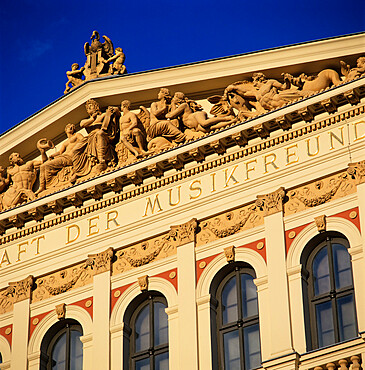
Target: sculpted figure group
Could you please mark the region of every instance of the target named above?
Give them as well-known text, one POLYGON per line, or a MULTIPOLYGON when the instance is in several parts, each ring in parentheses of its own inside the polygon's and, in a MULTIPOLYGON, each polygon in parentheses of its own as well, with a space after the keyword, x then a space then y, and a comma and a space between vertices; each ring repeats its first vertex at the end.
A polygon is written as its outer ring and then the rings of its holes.
POLYGON ((71 71, 67 71, 66 74, 68 80, 66 83, 65 94, 85 81, 99 77, 116 74, 122 74, 126 73, 126 68, 124 64, 125 59, 125 55, 121 47, 114 48, 113 43, 107 36, 103 36, 105 41, 103 44, 100 40, 100 36, 97 31, 93 31, 91 38, 91 44, 85 42, 84 49, 86 59, 86 63, 81 69, 77 63, 73 63, 71 67, 71 71))
MULTIPOLYGON (((211 96, 207 100, 213 104, 209 116, 198 103, 190 99, 182 92, 176 92, 173 96, 167 88, 160 88, 156 101, 152 103, 149 109, 141 105, 139 114, 132 111, 130 100, 122 100, 120 107, 110 106, 103 111, 95 100, 91 99, 86 102, 85 106, 88 117, 82 120, 79 125, 83 132, 76 132, 76 125, 72 123, 65 126, 66 139, 55 153, 47 156, 47 151, 55 147, 50 140, 42 139, 37 144, 40 154, 40 160, 29 161, 25 163, 18 153, 12 153, 9 158, 9 166, 5 169, 0 166, 0 210, 12 207, 71 185, 78 181, 99 175, 106 170, 117 166, 121 167, 136 160, 174 146, 200 137, 209 132, 247 119, 277 108, 294 100, 353 79, 365 76, 365 57, 360 57, 355 68, 341 62, 342 80, 336 71, 328 69, 321 71, 315 77, 302 74, 297 77, 287 74, 282 74, 283 82, 268 78, 261 72, 252 74, 252 80, 238 81, 227 86, 222 95, 211 96)), ((100 43, 97 32, 89 49, 98 51, 97 55, 91 58, 99 58, 101 54, 100 43)), ((80 68, 75 64, 70 79, 85 71, 86 67, 80 68)), ((119 57, 110 56, 109 61, 114 60, 113 70, 118 71, 121 65, 117 63, 119 57)))

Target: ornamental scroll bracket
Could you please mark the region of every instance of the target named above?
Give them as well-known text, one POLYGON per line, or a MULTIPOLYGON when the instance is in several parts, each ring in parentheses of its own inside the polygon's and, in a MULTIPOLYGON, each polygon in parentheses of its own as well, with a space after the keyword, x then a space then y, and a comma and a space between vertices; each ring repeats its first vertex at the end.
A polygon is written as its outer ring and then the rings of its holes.
POLYGON ((283 211, 283 206, 284 200, 286 193, 284 187, 280 187, 280 188, 273 192, 265 195, 257 195, 257 198, 255 203, 258 208, 262 211, 264 212, 264 216, 266 216, 279 212, 283 211))
POLYGON ((142 276, 138 278, 138 282, 141 292, 144 292, 148 290, 149 281, 148 279, 148 275, 143 275, 145 276, 142 276))
POLYGON ((100 253, 94 254, 89 254, 86 263, 86 265, 91 267, 92 270, 94 270, 94 275, 96 275, 111 270, 113 257, 114 255, 114 251, 111 247, 107 249, 107 250, 100 253))
POLYGON ((169 238, 173 239, 176 243, 177 248, 178 247, 184 245, 191 242, 195 242, 195 238, 198 227, 198 223, 196 218, 193 218, 193 219, 183 224, 170 227, 169 238))
POLYGON ((325 215, 321 215, 314 218, 318 231, 319 232, 325 232, 326 230, 326 217, 325 215))

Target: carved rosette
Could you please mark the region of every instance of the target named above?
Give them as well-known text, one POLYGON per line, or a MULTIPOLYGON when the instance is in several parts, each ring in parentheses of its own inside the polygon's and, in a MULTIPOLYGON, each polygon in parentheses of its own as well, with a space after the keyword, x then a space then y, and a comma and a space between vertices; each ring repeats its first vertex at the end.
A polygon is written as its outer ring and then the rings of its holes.
POLYGON ((326 230, 326 217, 325 215, 321 215, 314 218, 318 231, 319 232, 325 232, 326 230))
POLYGON ((198 229, 198 223, 196 218, 193 218, 193 219, 183 224, 175 226, 171 226, 170 228, 169 237, 175 241, 177 247, 184 245, 191 242, 194 242, 197 229, 198 229))
POLYGON ((258 195, 255 203, 258 208, 262 211, 264 212, 264 216, 267 216, 279 212, 283 211, 283 203, 286 193, 284 187, 280 187, 280 188, 273 192, 265 195, 258 195))
POLYGON ((94 270, 94 275, 102 273, 111 270, 113 255, 114 257, 114 252, 113 248, 109 247, 106 251, 100 253, 94 254, 90 254, 88 255, 88 259, 86 262, 87 265, 91 267, 92 270, 94 270))

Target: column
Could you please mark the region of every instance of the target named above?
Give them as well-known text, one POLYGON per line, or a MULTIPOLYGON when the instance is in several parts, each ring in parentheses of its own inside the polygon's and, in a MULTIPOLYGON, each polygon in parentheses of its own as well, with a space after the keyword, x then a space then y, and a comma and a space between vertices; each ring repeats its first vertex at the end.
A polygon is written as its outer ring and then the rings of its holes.
POLYGON ((110 319, 110 304, 111 284, 110 280, 111 270, 111 263, 113 255, 113 249, 111 248, 101 253, 88 256, 94 270, 93 285, 93 364, 92 368, 106 370, 110 369, 110 331, 109 327, 110 319))
POLYGON ((196 298, 196 280, 195 257, 195 233, 197 226, 197 221, 194 219, 179 226, 172 226, 171 230, 176 235, 177 241, 178 289, 179 334, 179 370, 187 369, 192 370, 198 369, 198 346, 197 323, 196 298))
POLYGON ((11 361, 11 368, 16 369, 27 369, 28 355, 29 322, 30 320, 30 295, 34 277, 30 276, 27 278, 15 283, 11 283, 9 284, 14 287, 13 323, 12 348, 11 361))
POLYGON ((264 216, 266 251, 268 270, 268 297, 271 304, 265 309, 269 309, 270 323, 270 342, 271 344, 270 357, 275 358, 293 353, 289 303, 288 285, 287 281, 286 262, 285 238, 283 216, 283 201, 285 194, 284 188, 280 188, 276 192, 261 196, 257 196, 256 205, 263 211, 264 216))

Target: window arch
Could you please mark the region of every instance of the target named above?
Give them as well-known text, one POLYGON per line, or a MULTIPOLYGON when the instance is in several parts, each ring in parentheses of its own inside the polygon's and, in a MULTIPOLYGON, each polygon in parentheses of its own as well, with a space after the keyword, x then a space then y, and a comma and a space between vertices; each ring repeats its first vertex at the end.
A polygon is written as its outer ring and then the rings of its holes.
POLYGON ((47 332, 42 341, 41 348, 41 353, 42 351, 40 370, 82 370, 83 366, 83 348, 80 338, 83 334, 81 325, 75 320, 68 319, 66 320, 62 320, 53 325, 47 332))
POLYGON ((212 283, 211 290, 213 305, 215 308, 215 319, 212 323, 212 345, 213 363, 215 369, 236 369, 249 370, 261 367, 261 356, 258 309, 257 289, 254 283, 255 273, 251 267, 242 263, 229 264, 217 274, 212 283))
POLYGON ((123 351, 124 355, 124 368, 134 370, 169 370, 168 325, 168 318, 166 313, 167 303, 165 298, 157 292, 148 291, 143 293, 136 297, 128 307, 125 315, 124 336, 125 338, 123 351))
POLYGON ((317 236, 308 243, 302 255, 303 275, 303 287, 305 311, 307 345, 307 349, 315 349, 324 347, 356 337, 358 332, 357 327, 354 290, 350 255, 348 254, 349 243, 340 233, 328 232, 317 236))

